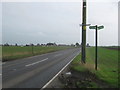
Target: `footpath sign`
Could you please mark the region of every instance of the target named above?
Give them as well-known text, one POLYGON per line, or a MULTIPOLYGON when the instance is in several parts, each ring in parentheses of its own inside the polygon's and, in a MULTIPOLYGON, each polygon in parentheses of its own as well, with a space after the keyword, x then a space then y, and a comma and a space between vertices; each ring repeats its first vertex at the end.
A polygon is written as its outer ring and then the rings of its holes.
POLYGON ((94 26, 89 26, 89 29, 95 29, 96 35, 96 46, 95 53, 96 51, 95 60, 95 68, 97 71, 97 38, 98 32, 97 31, 104 28, 103 24, 102 26, 96 26, 98 25, 94 26))
MULTIPOLYGON (((103 26, 97 26, 97 30, 103 29, 105 27, 103 26)), ((96 26, 90 26, 89 29, 96 29, 96 26)))

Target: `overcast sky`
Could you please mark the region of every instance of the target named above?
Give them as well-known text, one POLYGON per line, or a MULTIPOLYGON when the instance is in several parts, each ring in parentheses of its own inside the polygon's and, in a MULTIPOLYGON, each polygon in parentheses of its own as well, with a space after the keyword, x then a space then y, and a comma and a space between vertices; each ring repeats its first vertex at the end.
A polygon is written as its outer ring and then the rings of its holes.
MULTIPOLYGON (((44 43, 53 42, 63 44, 74 44, 77 42, 81 43, 81 28, 78 24, 82 23, 82 3, 80 2, 18 2, 2 2, 2 6, 0 3, 0 7, 2 7, 2 33, 3 39, 2 37, 3 43, 5 43, 16 44, 14 43, 23 44, 35 43, 33 44, 41 43, 39 44, 44 43)), ((108 2, 88 2, 87 5, 87 23, 89 23, 93 25, 104 25, 104 29, 99 31, 99 44, 97 45, 117 45, 118 43, 118 0, 111 0, 108 2)), ((95 44, 94 39, 94 30, 89 30, 89 28, 87 28, 87 41, 90 45, 94 45, 95 44)), ((100 1, 102 0, 97 0, 100 1)))

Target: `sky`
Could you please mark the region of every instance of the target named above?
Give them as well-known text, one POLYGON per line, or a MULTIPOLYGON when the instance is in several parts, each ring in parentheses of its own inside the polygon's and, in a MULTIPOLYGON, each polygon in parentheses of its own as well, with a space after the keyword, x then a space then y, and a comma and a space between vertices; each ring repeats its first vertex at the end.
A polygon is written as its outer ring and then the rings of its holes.
MULTIPOLYGON (((78 25, 82 23, 82 3, 77 1, 76 3, 75 1, 69 2, 54 2, 56 1, 50 2, 7 2, 7 0, 1 3, 0 4, 0 13, 1 11, 0 18, 0 24, 2 28, 0 28, 2 33, 2 38, 0 41, 0 43, 4 43, 15 44, 15 43, 22 44, 27 44, 32 43, 36 44, 39 43, 43 43, 54 42, 58 44, 74 44, 77 42, 81 43, 81 38, 82 38, 81 34, 82 28, 78 25)), ((118 45, 118 0, 110 0, 106 2, 105 2, 101 0, 96 0, 100 2, 94 2, 91 0, 91 2, 87 2, 87 23, 93 25, 104 25, 105 28, 103 30, 99 30, 98 33, 98 44, 99 46, 118 45)), ((91 30, 87 27, 86 33, 87 37, 87 39, 86 43, 88 43, 93 46, 95 45, 95 31, 91 30)))

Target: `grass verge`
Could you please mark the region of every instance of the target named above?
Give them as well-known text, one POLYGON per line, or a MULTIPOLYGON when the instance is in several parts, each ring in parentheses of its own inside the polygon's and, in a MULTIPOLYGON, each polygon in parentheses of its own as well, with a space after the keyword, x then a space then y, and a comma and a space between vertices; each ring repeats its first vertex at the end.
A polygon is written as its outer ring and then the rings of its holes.
POLYGON ((98 51, 98 68, 97 72, 94 68, 95 64, 94 66, 95 54, 95 48, 93 47, 89 47, 91 48, 87 48, 86 51, 86 64, 83 64, 79 61, 81 61, 81 54, 76 57, 73 61, 71 65, 71 68, 76 71, 80 72, 84 72, 89 71, 94 74, 96 75, 96 77, 110 85, 112 87, 118 87, 118 77, 119 75, 120 77, 120 73, 118 76, 119 71, 118 73, 118 50, 113 50, 104 48, 100 48, 99 46, 98 51))
POLYGON ((3 46, 2 49, 2 61, 6 61, 18 59, 27 57, 37 55, 39 55, 52 52, 60 50, 62 50, 70 48, 74 48, 75 47, 67 46, 33 46, 33 48, 32 50, 32 46, 23 46, 25 47, 17 46, 3 46), (31 51, 33 50, 33 52, 31 51))

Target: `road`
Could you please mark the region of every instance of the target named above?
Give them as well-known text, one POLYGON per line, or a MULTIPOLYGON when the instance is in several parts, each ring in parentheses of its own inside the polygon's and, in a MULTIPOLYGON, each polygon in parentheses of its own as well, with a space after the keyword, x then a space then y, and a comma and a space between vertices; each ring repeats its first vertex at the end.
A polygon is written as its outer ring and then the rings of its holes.
POLYGON ((51 79, 68 63, 69 62, 80 52, 80 48, 75 48, 73 49, 68 49, 54 52, 41 55, 30 57, 22 59, 11 61, 3 63, 2 68, 2 84, 3 88, 41 88, 51 79))

